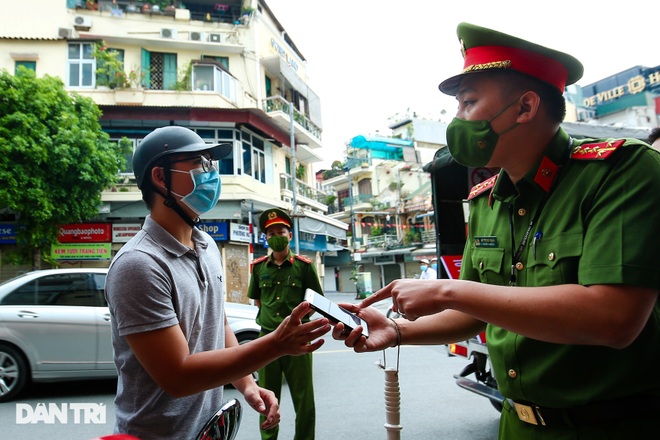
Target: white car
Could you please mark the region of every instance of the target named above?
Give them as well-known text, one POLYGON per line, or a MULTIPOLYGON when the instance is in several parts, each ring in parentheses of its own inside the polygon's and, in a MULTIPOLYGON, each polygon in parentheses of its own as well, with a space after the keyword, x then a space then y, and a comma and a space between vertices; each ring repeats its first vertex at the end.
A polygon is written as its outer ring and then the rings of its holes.
MULTIPOLYGON (((58 269, 33 271, 17 277, 0 284, 0 402, 9 401, 18 395, 29 382, 47 382, 73 380, 112 378, 117 376, 111 340, 110 315, 104 296, 104 286, 108 269, 91 269, 58 269)), ((226 302, 227 321, 241 344, 257 338, 260 330, 255 320, 258 308, 250 305, 226 302)))

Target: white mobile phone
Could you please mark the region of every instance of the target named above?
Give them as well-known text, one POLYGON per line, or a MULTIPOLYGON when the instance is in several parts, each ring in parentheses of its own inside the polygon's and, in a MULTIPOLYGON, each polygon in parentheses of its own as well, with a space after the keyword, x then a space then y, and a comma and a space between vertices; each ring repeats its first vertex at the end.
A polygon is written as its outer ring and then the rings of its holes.
POLYGON ((305 295, 305 299, 314 310, 335 323, 340 322, 344 324, 349 330, 353 330, 358 326, 362 326, 362 333, 365 337, 369 337, 368 327, 366 322, 356 315, 348 311, 311 289, 307 289, 305 295))

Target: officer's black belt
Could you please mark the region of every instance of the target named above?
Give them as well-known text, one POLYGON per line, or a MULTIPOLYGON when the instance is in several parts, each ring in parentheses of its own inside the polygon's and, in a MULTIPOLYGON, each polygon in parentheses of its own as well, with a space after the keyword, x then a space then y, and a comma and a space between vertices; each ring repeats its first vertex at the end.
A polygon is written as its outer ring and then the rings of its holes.
POLYGON ((583 406, 566 409, 547 408, 528 403, 522 403, 507 399, 512 408, 516 411, 519 418, 523 422, 535 425, 552 427, 565 426, 595 425, 632 419, 660 413, 660 396, 648 395, 636 395, 617 399, 593 403, 583 406))

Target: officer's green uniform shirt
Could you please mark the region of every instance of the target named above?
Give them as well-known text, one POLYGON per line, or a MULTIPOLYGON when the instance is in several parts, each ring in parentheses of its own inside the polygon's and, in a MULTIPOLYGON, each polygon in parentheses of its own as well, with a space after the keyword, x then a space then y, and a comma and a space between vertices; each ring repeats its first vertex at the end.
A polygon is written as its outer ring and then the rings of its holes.
POLYGON ((292 310, 304 300, 305 289, 310 288, 323 295, 322 288, 313 262, 302 256, 297 256, 290 252, 280 267, 273 262, 273 256, 259 258, 254 262, 248 292, 249 298, 261 301, 261 306, 257 316, 257 323, 261 326, 263 331, 272 331, 290 314, 292 310))
MULTIPOLYGON (((660 194, 660 154, 637 141, 628 140, 606 159, 582 160, 567 157, 574 147, 594 140, 572 140, 572 146, 567 134, 561 129, 546 151, 544 159, 514 187, 505 172, 501 173, 491 192, 486 191, 471 200, 469 229, 461 271, 461 279, 499 285, 509 284, 513 256, 544 197, 550 163, 565 164, 559 171, 549 198, 530 234, 515 273, 517 286, 547 286, 574 283, 583 285, 602 284, 625 284, 658 289, 660 285, 660 272, 657 260, 660 250, 660 219, 658 205, 660 194), (515 245, 511 241, 510 216, 513 220, 515 245)), ((516 401, 556 408, 569 408, 591 402, 644 393, 660 395, 660 376, 656 373, 660 360, 660 307, 657 302, 653 313, 641 334, 630 346, 620 350, 597 346, 552 344, 528 338, 489 324, 487 328, 487 343, 498 385, 503 395, 516 401)))

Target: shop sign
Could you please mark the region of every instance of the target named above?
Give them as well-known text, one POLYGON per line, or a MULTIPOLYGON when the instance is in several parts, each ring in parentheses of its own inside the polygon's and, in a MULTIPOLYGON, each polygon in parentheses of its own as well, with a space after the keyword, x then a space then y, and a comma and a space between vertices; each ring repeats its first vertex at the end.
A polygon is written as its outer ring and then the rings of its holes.
POLYGON ((207 233, 216 241, 228 241, 227 222, 201 222, 197 224, 197 228, 207 233))
POLYGON ((16 235, 15 224, 11 223, 0 223, 0 244, 16 244, 16 235))
POLYGON ((55 260, 111 260, 111 243, 99 243, 97 244, 59 244, 51 246, 51 257, 55 260))
POLYGON ((112 243, 126 243, 141 230, 141 225, 137 223, 133 224, 112 224, 112 243))
POLYGON ((250 229, 249 225, 246 225, 234 223, 230 223, 230 240, 233 241, 248 243, 251 243, 251 238, 250 229))
POLYGON ((71 224, 61 226, 58 237, 58 241, 61 243, 108 243, 111 241, 112 233, 111 224, 93 223, 86 223, 84 224, 71 224))

